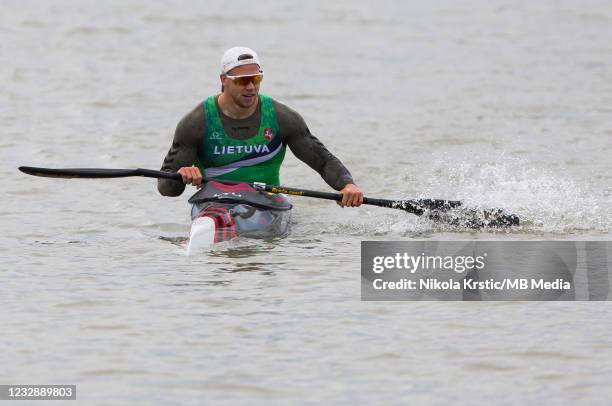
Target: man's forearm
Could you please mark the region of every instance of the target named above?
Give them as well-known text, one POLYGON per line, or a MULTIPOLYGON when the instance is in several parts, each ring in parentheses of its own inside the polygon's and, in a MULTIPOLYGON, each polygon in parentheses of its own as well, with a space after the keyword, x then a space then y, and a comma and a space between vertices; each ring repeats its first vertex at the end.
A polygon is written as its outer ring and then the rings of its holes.
MULTIPOLYGON (((190 166, 194 161, 186 159, 189 154, 184 151, 181 151, 180 144, 174 142, 167 154, 160 170, 170 172, 175 172, 184 166, 190 166)), ((167 179, 158 179, 158 191, 165 196, 178 196, 182 194, 185 188, 185 184, 179 181, 167 179)))
POLYGON ((340 190, 348 184, 353 184, 355 183, 352 176, 346 167, 335 157, 334 159, 328 161, 321 173, 322 178, 326 181, 326 183, 336 190, 340 190))
POLYGON ((349 183, 354 183, 352 176, 346 167, 315 137, 306 129, 306 132, 298 136, 291 137, 288 143, 291 150, 297 158, 303 161, 320 174, 327 184, 336 190, 340 190, 349 183))
MULTIPOLYGON (((183 144, 175 141, 169 151, 160 170, 170 172, 177 172, 180 168, 192 166, 196 159, 197 155, 197 148, 187 144, 183 144)), ((158 189, 161 194, 165 196, 178 196, 182 194, 185 189, 185 184, 180 181, 165 179, 158 179, 158 189)))
MULTIPOLYGON (((176 129, 172 145, 165 158, 161 169, 162 171, 177 172, 180 168, 192 166, 196 159, 202 132, 202 118, 201 109, 195 109, 180 121, 176 129)), ((158 179, 158 189, 161 194, 165 196, 179 196, 185 189, 185 184, 179 181, 164 179, 158 179)))

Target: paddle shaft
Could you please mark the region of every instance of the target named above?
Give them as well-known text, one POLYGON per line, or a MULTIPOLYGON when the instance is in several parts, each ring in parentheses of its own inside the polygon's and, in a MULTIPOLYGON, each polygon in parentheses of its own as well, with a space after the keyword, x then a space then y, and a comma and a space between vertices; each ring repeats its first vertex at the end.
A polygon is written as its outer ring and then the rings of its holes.
MULTIPOLYGON (((257 189, 262 189, 272 193, 281 193, 291 195, 317 198, 338 201, 342 201, 342 195, 338 193, 322 192, 303 189, 292 188, 281 186, 261 185, 256 183, 251 186, 257 189)), ((363 197, 363 204, 373 205, 382 207, 393 208, 400 208, 415 214, 422 214, 424 210, 420 207, 418 201, 412 200, 392 200, 375 198, 363 197)))

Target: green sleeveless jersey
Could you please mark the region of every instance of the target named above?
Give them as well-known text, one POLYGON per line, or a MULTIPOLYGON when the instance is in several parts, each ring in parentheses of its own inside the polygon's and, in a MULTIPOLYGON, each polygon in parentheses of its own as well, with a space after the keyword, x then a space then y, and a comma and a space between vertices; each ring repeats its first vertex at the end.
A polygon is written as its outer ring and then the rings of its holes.
POLYGON ((286 146, 281 142, 279 134, 279 127, 272 101, 268 96, 260 94, 261 112, 260 126, 257 135, 245 140, 236 140, 229 137, 225 132, 215 101, 215 96, 208 97, 203 103, 206 123, 206 132, 195 163, 204 176, 214 178, 237 181, 256 182, 261 182, 272 185, 280 185, 279 174, 281 165, 285 155, 286 146))

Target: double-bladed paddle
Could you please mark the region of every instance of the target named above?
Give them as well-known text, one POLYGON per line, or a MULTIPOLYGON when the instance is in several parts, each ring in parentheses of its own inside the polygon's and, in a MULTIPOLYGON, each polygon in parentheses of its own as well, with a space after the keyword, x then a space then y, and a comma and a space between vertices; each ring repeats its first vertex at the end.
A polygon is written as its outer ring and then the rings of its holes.
MULTIPOLYGON (((464 206, 461 201, 434 199, 417 199, 393 200, 364 197, 363 202, 365 204, 398 209, 417 215, 425 214, 433 220, 442 221, 473 228, 490 227, 506 227, 520 224, 518 216, 505 213, 499 209, 478 210, 470 209, 458 216, 448 216, 447 212, 464 206)), ((19 170, 29 175, 45 177, 66 178, 114 178, 139 176, 144 177, 169 179, 182 181, 181 175, 177 173, 145 169, 112 169, 90 168, 76 168, 58 169, 21 166, 19 170)), ((268 185, 264 183, 247 183, 257 190, 264 190, 268 192, 310 197, 338 201, 342 201, 342 195, 338 193, 322 192, 289 187, 268 185)), ((220 183, 235 184, 243 182, 229 181, 203 177, 203 182, 215 181, 220 183)))

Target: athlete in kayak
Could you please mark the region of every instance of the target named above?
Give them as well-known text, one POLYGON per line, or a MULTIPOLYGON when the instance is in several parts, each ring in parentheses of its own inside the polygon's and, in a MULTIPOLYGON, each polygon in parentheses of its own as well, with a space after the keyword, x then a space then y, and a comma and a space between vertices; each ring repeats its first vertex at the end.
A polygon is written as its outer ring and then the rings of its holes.
POLYGON ((327 184, 342 194, 341 206, 360 206, 363 201, 363 194, 355 184, 351 175, 342 163, 315 137, 311 134, 305 122, 299 114, 285 105, 258 92, 264 74, 257 54, 251 49, 244 47, 234 47, 225 52, 221 61, 221 94, 211 96, 184 117, 178 124, 172 145, 163 162, 161 170, 178 172, 183 178, 183 182, 164 179, 158 179, 158 190, 164 196, 178 196, 184 191, 186 183, 200 187, 203 172, 206 177, 238 181, 259 182, 274 185, 280 185, 279 175, 280 167, 284 158, 286 146, 301 160, 319 173, 327 184))

